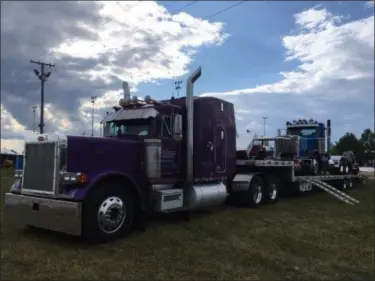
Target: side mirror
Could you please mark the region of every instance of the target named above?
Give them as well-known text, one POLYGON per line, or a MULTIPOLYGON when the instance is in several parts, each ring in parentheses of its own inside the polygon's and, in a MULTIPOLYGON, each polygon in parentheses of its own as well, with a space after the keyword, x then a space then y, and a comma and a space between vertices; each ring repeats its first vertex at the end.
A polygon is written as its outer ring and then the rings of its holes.
POLYGON ((183 122, 182 115, 176 114, 178 115, 174 115, 173 124, 173 138, 177 141, 181 141, 183 136, 183 122))

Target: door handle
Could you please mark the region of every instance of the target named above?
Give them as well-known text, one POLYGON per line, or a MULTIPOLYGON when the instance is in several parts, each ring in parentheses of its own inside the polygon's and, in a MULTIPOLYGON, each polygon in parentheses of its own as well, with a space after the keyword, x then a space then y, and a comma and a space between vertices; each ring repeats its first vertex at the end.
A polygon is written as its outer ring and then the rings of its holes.
POLYGON ((207 149, 208 147, 212 152, 213 150, 213 143, 210 141, 208 141, 207 145, 207 149))

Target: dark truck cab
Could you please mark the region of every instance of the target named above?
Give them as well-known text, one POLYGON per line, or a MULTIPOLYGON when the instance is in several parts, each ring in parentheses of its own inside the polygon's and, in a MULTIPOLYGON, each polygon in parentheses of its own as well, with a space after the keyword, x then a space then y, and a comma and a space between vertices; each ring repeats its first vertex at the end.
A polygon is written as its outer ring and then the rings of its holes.
POLYGON ((148 212, 173 212, 204 208, 223 203, 228 195, 226 183, 234 176, 236 168, 236 134, 234 109, 233 104, 213 97, 193 97, 193 82, 200 77, 200 68, 187 81, 187 97, 160 101, 156 101, 148 97, 144 101, 125 99, 120 100, 120 107, 114 107, 115 111, 107 115, 103 121, 104 126, 103 137, 67 136, 53 134, 36 136, 33 140, 25 141, 25 158, 23 171, 17 171, 15 182, 5 197, 5 208, 8 216, 22 224, 83 236, 92 241, 107 241, 127 233, 148 212))

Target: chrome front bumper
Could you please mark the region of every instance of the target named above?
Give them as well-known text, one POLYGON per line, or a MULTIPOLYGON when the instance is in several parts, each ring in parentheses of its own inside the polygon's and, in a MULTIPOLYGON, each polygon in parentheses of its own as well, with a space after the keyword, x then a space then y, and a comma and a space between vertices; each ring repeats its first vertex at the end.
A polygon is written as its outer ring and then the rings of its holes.
POLYGON ((35 197, 9 193, 5 193, 4 219, 18 226, 22 226, 29 225, 34 227, 41 228, 77 236, 81 235, 81 227, 82 203, 78 202, 73 202, 44 198, 35 197))

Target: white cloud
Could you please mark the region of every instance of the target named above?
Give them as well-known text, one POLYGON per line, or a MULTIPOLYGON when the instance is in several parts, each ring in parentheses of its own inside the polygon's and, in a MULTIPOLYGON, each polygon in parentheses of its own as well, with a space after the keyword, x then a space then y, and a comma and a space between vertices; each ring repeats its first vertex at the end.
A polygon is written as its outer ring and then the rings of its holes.
MULTIPOLYGON (((180 76, 185 74, 195 49, 204 45, 221 44, 227 35, 222 33, 223 24, 218 22, 214 23, 203 20, 182 12, 175 15, 170 14, 164 7, 153 1, 146 1, 138 5, 125 1, 100 1, 101 7, 98 13, 100 17, 109 19, 100 28, 95 31, 98 37, 90 40, 78 38, 65 41, 52 49, 52 55, 57 56, 68 55, 72 57, 85 59, 94 58, 100 59, 100 55, 106 55, 112 52, 107 65, 100 64, 84 74, 93 80, 98 77, 105 78, 109 84, 114 77, 134 83, 154 81, 158 79, 170 79, 173 75, 180 76), (158 45, 158 50, 150 50, 151 54, 148 59, 141 60, 144 54, 135 52, 129 59, 133 61, 139 59, 136 64, 124 61, 122 66, 116 59, 116 55, 122 52, 127 53, 131 50, 146 49, 150 43, 158 45)), ((91 27, 81 23, 82 27, 91 31, 91 27)))
MULTIPOLYGON (((276 134, 276 129, 284 126, 285 121, 301 117, 314 117, 324 122, 323 118, 334 118, 338 127, 334 128, 336 133, 342 133, 342 130, 359 130, 358 125, 371 127, 371 121, 363 115, 364 110, 368 110, 368 114, 373 114, 374 76, 374 16, 352 21, 346 21, 343 16, 332 14, 324 8, 316 7, 295 15, 295 21, 297 28, 291 35, 287 35, 282 38, 282 43, 286 50, 285 60, 298 62, 297 68, 292 71, 280 73, 282 78, 277 82, 241 89, 230 90, 225 92, 216 92, 204 93, 203 96, 218 96, 233 102, 236 107, 242 108, 244 104, 248 104, 250 109, 256 109, 261 111, 250 113, 247 120, 257 120, 257 123, 262 124, 261 116, 267 115, 272 128, 272 134, 276 134), (355 123, 342 124, 347 121, 344 115, 349 115, 356 118, 355 123), (358 110, 359 114, 353 116, 358 110)), ((244 147, 248 136, 240 136, 238 142, 239 146, 244 147)), ((246 122, 238 122, 240 131, 245 131, 246 122)), ((258 133, 262 132, 258 125, 258 133)))
POLYGON ((19 153, 22 153, 24 148, 24 138, 33 135, 32 131, 25 130, 25 126, 21 124, 5 109, 3 105, 1 105, 1 148, 12 149, 19 153))
MULTIPOLYGON (((290 93, 303 94, 310 93, 317 94, 317 88, 326 86, 339 80, 349 81, 365 79, 371 79, 374 75, 374 61, 373 57, 374 43, 374 16, 359 20, 345 23, 340 25, 341 16, 334 16, 325 9, 317 10, 311 9, 295 15, 296 22, 301 28, 300 33, 295 35, 287 35, 282 38, 282 43, 286 50, 286 61, 294 60, 300 62, 296 70, 288 72, 280 72, 282 79, 274 83, 261 85, 249 88, 232 90, 225 92, 211 92, 202 95, 227 96, 244 94, 263 93, 290 93)), ((336 98, 347 98, 347 95, 336 96, 336 98)), ((322 92, 321 95, 327 95, 322 92)))

